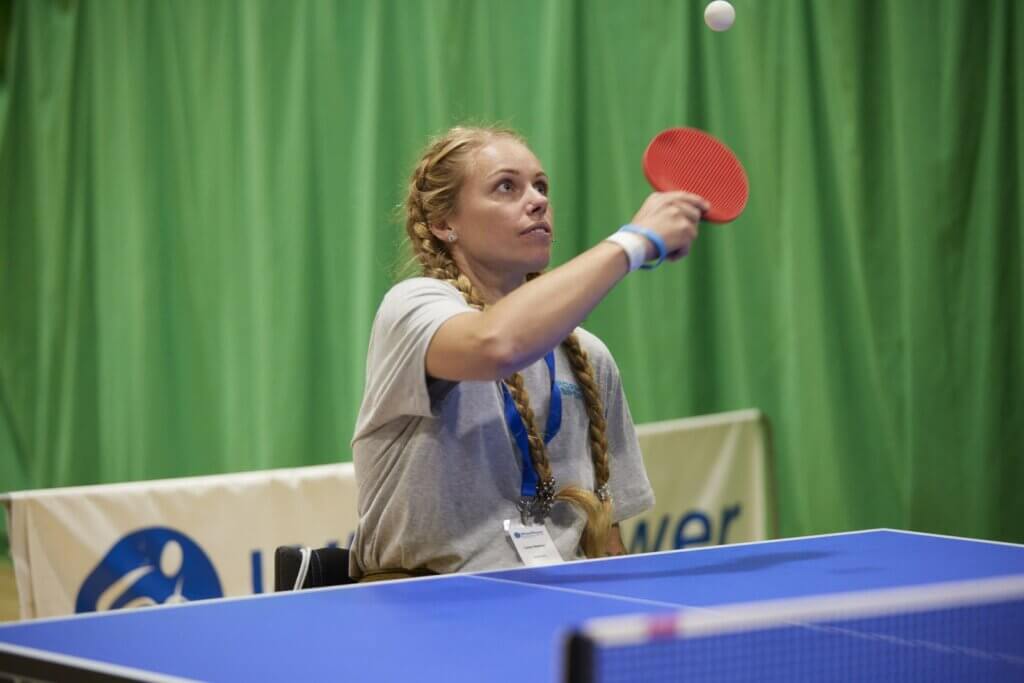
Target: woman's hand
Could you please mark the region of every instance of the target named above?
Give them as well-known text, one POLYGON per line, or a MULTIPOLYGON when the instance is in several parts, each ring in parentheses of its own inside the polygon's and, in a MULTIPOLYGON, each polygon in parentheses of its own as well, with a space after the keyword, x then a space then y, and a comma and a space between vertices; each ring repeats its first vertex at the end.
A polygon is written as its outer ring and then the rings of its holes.
MULTIPOLYGON (((698 235, 698 226, 704 212, 710 208, 708 202, 698 195, 679 191, 650 194, 633 218, 632 223, 653 230, 665 241, 668 252, 667 260, 675 261, 687 255, 698 235)), ((657 258, 657 249, 653 243, 648 247, 648 260, 657 258)))

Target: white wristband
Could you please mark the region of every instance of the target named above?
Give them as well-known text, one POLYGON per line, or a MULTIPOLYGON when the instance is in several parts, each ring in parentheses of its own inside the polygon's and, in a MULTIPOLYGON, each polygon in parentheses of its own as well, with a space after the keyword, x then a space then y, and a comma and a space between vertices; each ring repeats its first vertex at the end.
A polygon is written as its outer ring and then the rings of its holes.
POLYGON ((634 233, 619 231, 606 238, 606 240, 614 243, 621 247, 626 253, 629 263, 629 273, 637 270, 646 260, 646 256, 649 243, 647 239, 640 235, 634 233))

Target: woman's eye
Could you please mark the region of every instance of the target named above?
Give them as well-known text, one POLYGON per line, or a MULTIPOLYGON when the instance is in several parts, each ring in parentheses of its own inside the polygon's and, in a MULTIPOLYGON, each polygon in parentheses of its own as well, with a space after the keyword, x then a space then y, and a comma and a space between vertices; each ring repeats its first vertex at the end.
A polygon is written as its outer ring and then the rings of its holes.
POLYGON ((506 179, 501 181, 496 188, 498 190, 504 192, 508 192, 514 190, 514 183, 510 180, 506 179))
POLYGON ((542 194, 546 196, 548 195, 549 189, 548 183, 544 181, 540 181, 535 184, 536 189, 542 194))

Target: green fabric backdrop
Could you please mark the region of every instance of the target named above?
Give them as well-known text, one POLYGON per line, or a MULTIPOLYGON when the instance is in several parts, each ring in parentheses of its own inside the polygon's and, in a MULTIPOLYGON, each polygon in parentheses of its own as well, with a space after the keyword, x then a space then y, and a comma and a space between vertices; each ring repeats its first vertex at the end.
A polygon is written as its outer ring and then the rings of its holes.
POLYGON ((702 25, 703 0, 630 2, 618 0, 303 2, 33 2, 13 3, 0 101, 0 491, 348 460, 372 313, 391 279, 400 230, 393 216, 407 172, 428 135, 461 120, 503 121, 525 132, 551 174, 559 235, 556 263, 591 245, 629 219, 648 191, 638 163, 648 138, 668 125, 697 125, 729 141, 747 165, 753 191, 746 214, 729 227, 705 226, 694 253, 683 264, 629 277, 586 321, 617 355, 635 418, 642 422, 749 407, 762 408, 773 424, 782 535, 887 526, 1024 541, 1024 243, 1022 239, 1024 120, 1024 2, 1002 1, 736 0, 737 25, 718 35, 702 25))

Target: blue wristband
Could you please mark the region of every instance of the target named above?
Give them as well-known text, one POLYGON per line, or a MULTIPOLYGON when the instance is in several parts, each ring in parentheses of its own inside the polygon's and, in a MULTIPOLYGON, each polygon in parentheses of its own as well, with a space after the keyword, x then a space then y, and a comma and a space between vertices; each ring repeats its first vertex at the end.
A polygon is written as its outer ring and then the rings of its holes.
POLYGON ((667 247, 663 239, 655 232, 645 227, 634 224, 626 224, 621 227, 620 231, 630 232, 641 235, 650 241, 656 247, 658 254, 657 260, 652 264, 644 264, 639 267, 643 269, 653 269, 660 265, 664 260, 668 253, 667 247))

